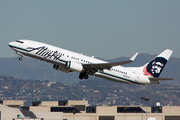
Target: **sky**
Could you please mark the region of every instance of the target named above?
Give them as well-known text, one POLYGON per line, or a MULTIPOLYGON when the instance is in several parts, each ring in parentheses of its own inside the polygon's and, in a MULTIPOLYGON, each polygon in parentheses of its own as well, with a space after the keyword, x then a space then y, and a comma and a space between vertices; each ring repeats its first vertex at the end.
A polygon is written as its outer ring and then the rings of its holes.
POLYGON ((180 58, 180 13, 179 15, 180 7, 180 0, 152 0, 148 1, 140 0, 92 0, 86 1, 88 0, 0 0, 0 58, 6 58, 18 56, 12 49, 8 47, 8 43, 20 39, 28 39, 46 43, 76 52, 86 54, 84 55, 99 57, 105 59, 111 59, 121 57, 121 56, 130 57, 137 52, 141 53, 158 54, 168 48, 174 51, 172 56, 175 57, 180 58))

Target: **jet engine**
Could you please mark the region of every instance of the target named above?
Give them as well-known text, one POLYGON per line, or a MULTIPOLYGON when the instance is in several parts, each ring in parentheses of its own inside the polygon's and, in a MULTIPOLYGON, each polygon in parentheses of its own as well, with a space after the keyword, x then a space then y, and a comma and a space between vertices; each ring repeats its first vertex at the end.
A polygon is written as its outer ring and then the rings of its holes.
POLYGON ((82 72, 83 71, 83 67, 81 63, 76 62, 72 61, 67 61, 65 67, 67 69, 73 71, 82 72))
POLYGON ((66 69, 64 65, 58 65, 54 64, 53 67, 54 69, 67 73, 71 72, 67 69, 66 69))

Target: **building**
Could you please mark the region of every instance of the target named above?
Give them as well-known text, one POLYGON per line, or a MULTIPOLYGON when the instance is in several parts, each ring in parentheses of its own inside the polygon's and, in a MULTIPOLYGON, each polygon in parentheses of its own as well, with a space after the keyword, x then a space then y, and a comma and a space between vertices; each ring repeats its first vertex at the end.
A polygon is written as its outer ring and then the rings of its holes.
POLYGON ((0 104, 7 106, 17 108, 21 108, 19 107, 24 106, 24 101, 22 100, 0 100, 0 104))
MULTIPOLYGON (((16 110, 22 110, 32 112, 36 118, 42 118, 45 120, 143 120, 180 120, 180 106, 158 106, 150 107, 130 106, 89 106, 87 100, 68 100, 66 101, 36 101, 32 103, 32 106, 23 106, 20 108, 16 108, 16 110)), ((6 114, 0 109, 2 115, 6 114)), ((28 115, 24 115, 23 113, 20 115, 27 117, 28 117, 28 115)), ((14 114, 21 114, 18 112, 14 114)), ((29 118, 33 118, 32 116, 30 117, 29 115, 29 118)), ((0 120, 5 120, 1 117, 2 119, 0 120)), ((15 108, 12 109, 15 110, 15 108)))
POLYGON ((60 113, 56 114, 58 113, 55 114, 50 112, 48 113, 44 112, 40 114, 37 113, 36 115, 32 112, 25 109, 22 109, 24 105, 24 101, 20 100, 1 100, 0 103, 0 120, 17 120, 15 119, 20 120, 51 120, 51 118, 53 118, 52 120, 54 119, 55 120, 63 120, 62 116, 63 114, 64 113, 60 113))

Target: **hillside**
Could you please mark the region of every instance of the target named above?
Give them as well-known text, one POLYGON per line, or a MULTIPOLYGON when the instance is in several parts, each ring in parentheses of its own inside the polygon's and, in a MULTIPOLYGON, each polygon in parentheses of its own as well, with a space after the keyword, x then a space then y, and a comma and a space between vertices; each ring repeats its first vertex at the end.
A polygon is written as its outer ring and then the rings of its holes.
POLYGON ((95 80, 82 81, 77 84, 67 84, 59 82, 51 82, 47 80, 24 80, 13 78, 15 77, 0 76, 0 100, 24 100, 26 105, 31 105, 32 101, 49 101, 72 100, 80 100, 84 99, 88 101, 90 105, 138 105, 142 104, 141 97, 147 97, 151 100, 147 102, 149 106, 153 106, 156 102, 160 102, 164 106, 171 105, 169 106, 176 105, 180 106, 180 95, 179 97, 180 88, 179 86, 165 85, 150 85, 146 86, 138 85, 122 84, 118 84, 114 82, 106 81, 97 79, 95 80))

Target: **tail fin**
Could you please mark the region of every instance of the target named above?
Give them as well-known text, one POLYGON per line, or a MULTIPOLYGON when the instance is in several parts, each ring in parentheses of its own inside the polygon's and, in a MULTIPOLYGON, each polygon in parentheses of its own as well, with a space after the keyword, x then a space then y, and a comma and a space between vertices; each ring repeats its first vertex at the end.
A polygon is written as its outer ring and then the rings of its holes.
POLYGON ((159 77, 162 71, 170 57, 173 51, 168 49, 166 49, 166 50, 162 52, 162 53, 157 56, 152 60, 143 66, 143 73, 145 76, 158 77, 159 77))

